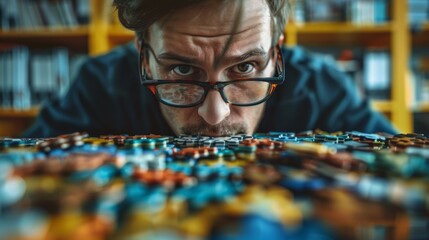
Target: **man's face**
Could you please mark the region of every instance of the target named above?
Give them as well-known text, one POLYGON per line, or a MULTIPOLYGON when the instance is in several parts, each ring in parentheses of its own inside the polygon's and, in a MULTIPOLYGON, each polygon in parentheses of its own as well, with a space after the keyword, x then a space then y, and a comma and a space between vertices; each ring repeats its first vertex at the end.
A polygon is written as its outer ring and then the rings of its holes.
MULTIPOLYGON (((149 29, 149 38, 147 42, 154 52, 149 54, 147 70, 152 79, 189 79, 210 82, 220 82, 238 79, 260 77, 271 77, 274 72, 276 58, 273 55, 270 10, 265 0, 246 0, 242 9, 242 17, 236 30, 231 32, 239 9, 239 1, 230 0, 226 1, 209 0, 173 13, 161 20, 154 23, 149 29), (232 41, 224 54, 228 41, 232 41)), ((241 107, 225 103, 218 91, 212 90, 207 95, 203 103, 197 106, 188 108, 177 108, 160 104, 162 113, 170 126, 177 135, 182 134, 217 136, 245 133, 252 134, 255 130, 262 116, 265 104, 260 104, 255 106, 241 107)))

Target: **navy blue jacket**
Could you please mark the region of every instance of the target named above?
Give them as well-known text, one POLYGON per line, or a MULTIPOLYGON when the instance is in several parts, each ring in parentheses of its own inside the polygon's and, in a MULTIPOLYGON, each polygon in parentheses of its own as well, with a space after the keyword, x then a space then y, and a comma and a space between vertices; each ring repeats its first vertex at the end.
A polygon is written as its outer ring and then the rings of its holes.
MULTIPOLYGON (((105 134, 153 134, 174 135, 160 112, 159 104, 151 92, 146 88, 140 85, 138 73, 138 55, 132 43, 116 48, 106 55, 89 59, 81 68, 69 91, 66 96, 47 103, 42 109, 33 126, 25 132, 24 137, 49 137, 79 131, 85 131, 94 136, 105 134)), ((284 84, 277 87, 271 98, 267 101, 265 113, 256 132, 280 131, 297 132, 308 130, 320 129, 328 132, 354 130, 370 133, 379 132, 396 133, 396 131, 382 115, 371 110, 367 101, 359 98, 352 80, 344 73, 302 48, 284 49, 286 80, 284 84)))

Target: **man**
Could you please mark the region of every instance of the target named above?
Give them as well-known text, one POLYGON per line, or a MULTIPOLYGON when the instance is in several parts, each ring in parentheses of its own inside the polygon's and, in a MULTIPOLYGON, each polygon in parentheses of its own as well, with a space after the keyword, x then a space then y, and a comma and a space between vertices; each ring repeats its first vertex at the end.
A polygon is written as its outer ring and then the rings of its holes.
POLYGON ((91 135, 110 134, 143 134, 154 133, 168 135, 190 134, 215 136, 272 131, 291 131, 296 132, 318 128, 326 131, 353 130, 368 132, 395 132, 386 119, 370 110, 367 102, 357 97, 353 84, 345 74, 301 49, 283 49, 283 32, 288 6, 287 0, 160 0, 155 2, 147 0, 136 1, 114 0, 121 22, 127 27, 136 30, 136 51, 129 46, 120 47, 106 55, 89 60, 82 68, 78 77, 65 98, 56 100, 43 108, 34 125, 25 135, 33 137, 43 137, 78 131, 88 131, 91 135), (139 88, 138 78, 144 86, 139 88))

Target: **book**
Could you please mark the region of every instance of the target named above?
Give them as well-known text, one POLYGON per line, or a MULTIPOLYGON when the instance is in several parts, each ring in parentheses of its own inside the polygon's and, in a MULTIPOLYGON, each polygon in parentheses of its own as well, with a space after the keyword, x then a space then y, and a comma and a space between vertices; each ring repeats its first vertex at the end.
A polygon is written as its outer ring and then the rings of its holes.
POLYGON ((2 16, 3 14, 2 25, 2 29, 3 31, 7 31, 16 27, 18 23, 18 16, 19 12, 18 3, 17 1, 10 1, 6 2, 6 0, 3 0, 3 11, 2 16))
POLYGON ((1 29, 3 24, 4 18, 4 12, 6 7, 5 4, 5 0, 0 0, 0 27, 1 29))
POLYGON ((389 14, 388 13, 390 1, 386 0, 295 0, 294 16, 295 22, 350 22, 356 24, 376 24, 385 23, 388 19, 389 14))
POLYGON ((347 4, 347 0, 339 0, 335 1, 331 0, 306 0, 304 5, 305 7, 305 11, 306 21, 311 22, 334 22, 345 21, 347 12, 346 8, 347 4))
POLYGON ((28 82, 28 74, 29 52, 28 48, 24 47, 19 47, 12 50, 13 60, 12 58, 13 64, 13 73, 12 71, 13 79, 13 91, 12 89, 13 95, 12 97, 13 101, 13 109, 20 110, 27 109, 31 107, 31 99, 30 90, 28 82))
POLYGON ((63 27, 69 27, 67 28, 75 27, 79 25, 77 13, 79 13, 84 25, 89 23, 89 16, 90 12, 88 0, 16 0, 10 1, 4 0, 0 0, 0 26, 4 32, 11 29, 36 29, 42 27, 54 28, 63 27))
POLYGON ((373 99, 382 100, 386 100, 390 99, 391 80, 390 73, 390 52, 383 50, 370 50, 363 56, 363 71, 365 91, 369 98, 373 99))
POLYGON ((55 13, 52 12, 50 4, 48 0, 40 0, 38 3, 38 8, 44 21, 45 27, 46 25, 49 29, 58 25, 58 21, 55 13))
POLYGON ((429 1, 425 0, 408 0, 408 20, 410 25, 418 25, 416 26, 423 24, 428 21, 429 21, 429 1))
POLYGON ((67 22, 67 26, 71 27, 75 27, 78 26, 77 18, 73 9, 73 8, 72 4, 70 0, 64 0, 60 2, 60 5, 66 21, 67 22))
POLYGON ((40 8, 39 8, 38 4, 39 0, 28 0, 28 3, 30 7, 31 11, 33 15, 34 22, 35 28, 43 26, 45 26, 44 20, 41 14, 40 8))
POLYGON ((76 1, 76 5, 75 10, 76 8, 76 14, 78 21, 79 24, 81 25, 85 25, 89 23, 90 19, 90 5, 89 0, 74 0, 76 1))
POLYGON ((34 50, 30 51, 28 47, 22 46, 0 46, 0 107, 5 108, 12 108, 16 110, 30 109, 33 106, 43 104, 43 102, 48 101, 66 94, 71 83, 72 77, 76 77, 77 70, 87 57, 86 53, 76 55, 76 60, 70 60, 70 55, 67 48, 56 48, 45 50, 34 50))
POLYGON ((295 0, 294 5, 294 21, 297 23, 301 23, 305 22, 305 13, 304 0, 295 0))
POLYGON ((411 58, 410 62, 411 72, 411 81, 414 89, 413 94, 414 94, 413 101, 413 106, 418 109, 421 104, 429 104, 429 53, 421 53, 423 51, 419 51, 420 53, 414 53, 411 58))

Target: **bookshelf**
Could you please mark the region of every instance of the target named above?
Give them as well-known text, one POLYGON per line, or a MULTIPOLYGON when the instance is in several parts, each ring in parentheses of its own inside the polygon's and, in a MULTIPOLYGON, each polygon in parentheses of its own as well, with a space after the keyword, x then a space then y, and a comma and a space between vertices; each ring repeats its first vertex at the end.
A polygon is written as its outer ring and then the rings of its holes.
MULTIPOLYGON (((89 13, 91 0, 79 0, 61 1, 62 7, 58 6, 59 1, 42 1, 37 0, 26 5, 25 12, 22 12, 21 5, 24 2, 16 1, 12 1, 6 6, 0 6, 1 9, 5 15, 1 20, 0 29, 0 46, 7 48, 9 46, 22 47, 26 48, 30 52, 37 52, 40 56, 49 54, 49 51, 57 51, 53 49, 65 49, 69 53, 85 55, 94 53, 89 44, 95 33, 93 23, 89 19, 93 13, 89 13), (51 19, 55 15, 58 17, 58 13, 73 9, 74 16, 68 15, 67 21, 64 16, 60 22, 58 18, 51 19), (36 22, 35 12, 38 12, 39 16, 36 22), (39 17, 44 14, 43 20, 39 17), (8 11, 4 10, 8 7, 8 11), (46 15, 47 12, 51 14, 46 15)), ((35 105, 29 108, 25 107, 16 109, 11 106, 0 108, 0 137, 5 136, 19 136, 24 130, 30 126, 39 112, 40 106, 35 105)), ((29 61, 36 59, 36 55, 30 54, 29 61)), ((45 68, 40 68, 40 72, 43 78, 48 78, 42 73, 45 68)), ((33 66, 29 62, 28 69, 32 68, 33 66)), ((50 58, 57 57, 52 54, 50 58)), ((17 81, 13 77, 13 81, 17 81)))
MULTIPOLYGON (((394 125, 402 132, 413 132, 412 119, 412 111, 410 106, 411 92, 409 81, 409 77, 408 60, 410 56, 410 38, 408 22, 408 4, 407 0, 396 0, 391 2, 390 13, 390 20, 384 23, 370 24, 356 24, 349 22, 293 22, 293 16, 291 21, 285 29, 286 39, 286 44, 290 46, 300 45, 305 46, 321 46, 325 47, 334 46, 341 46, 345 47, 358 46, 366 48, 384 48, 390 50, 391 58, 391 96, 389 101, 371 100, 372 107, 388 116, 394 125)), ((424 42, 427 36, 426 32, 429 25, 425 24, 424 29, 424 33, 415 38, 414 42, 424 42)))
MULTIPOLYGON (((408 23, 408 0, 393 0, 389 10, 389 21, 381 24, 355 24, 344 22, 331 22, 301 23, 290 21, 285 29, 286 45, 291 46, 299 45, 306 46, 357 46, 373 48, 382 47, 388 49, 391 55, 391 99, 386 101, 371 101, 372 106, 386 115, 401 132, 413 132, 412 115, 413 111, 422 111, 429 112, 429 103, 421 104, 416 110, 411 107, 410 71, 408 63, 412 46, 416 45, 425 46, 429 41, 429 22, 423 25, 418 33, 411 33, 408 23)), ((116 14, 110 5, 111 1, 99 0, 88 0, 90 19, 88 24, 76 26, 71 28, 46 28, 0 31, 0 44, 5 43, 20 44, 35 48, 47 48, 59 45, 64 46, 74 51, 78 51, 92 56, 105 53, 117 45, 134 40, 134 33, 123 28, 115 18, 116 14)), ((37 114, 38 108, 20 111, 0 110, 0 136, 16 136, 29 125, 37 114)))

